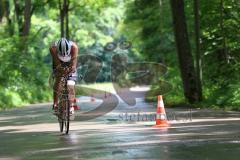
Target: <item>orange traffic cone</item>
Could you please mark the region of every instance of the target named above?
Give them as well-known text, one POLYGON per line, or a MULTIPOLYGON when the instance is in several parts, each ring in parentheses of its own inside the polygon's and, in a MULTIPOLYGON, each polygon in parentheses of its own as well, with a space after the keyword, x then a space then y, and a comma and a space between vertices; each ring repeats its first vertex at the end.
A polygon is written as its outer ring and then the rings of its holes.
POLYGON ((158 98, 157 110, 156 117, 156 123, 155 127, 168 127, 169 125, 166 114, 163 101, 162 96, 163 95, 159 95, 158 98))
POLYGON ((76 99, 75 97, 72 105, 74 108, 74 110, 78 110, 81 109, 77 106, 76 99))

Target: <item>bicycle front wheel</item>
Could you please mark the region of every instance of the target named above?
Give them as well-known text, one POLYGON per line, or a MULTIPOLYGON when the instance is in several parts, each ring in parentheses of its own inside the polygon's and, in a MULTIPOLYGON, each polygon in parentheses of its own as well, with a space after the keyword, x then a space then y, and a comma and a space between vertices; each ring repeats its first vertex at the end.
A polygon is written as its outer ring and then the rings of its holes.
POLYGON ((64 104, 62 100, 59 106, 58 115, 58 119, 60 130, 60 132, 63 132, 64 128, 64 111, 63 107, 64 109, 64 104))
POLYGON ((69 130, 70 120, 70 104, 68 98, 64 97, 62 97, 60 101, 58 119, 60 130, 61 133, 64 133, 65 131, 65 134, 68 134, 69 130))
POLYGON ((65 118, 64 123, 65 133, 68 134, 69 132, 70 118, 70 105, 69 100, 65 100, 65 112, 64 110, 65 117, 64 115, 65 118))

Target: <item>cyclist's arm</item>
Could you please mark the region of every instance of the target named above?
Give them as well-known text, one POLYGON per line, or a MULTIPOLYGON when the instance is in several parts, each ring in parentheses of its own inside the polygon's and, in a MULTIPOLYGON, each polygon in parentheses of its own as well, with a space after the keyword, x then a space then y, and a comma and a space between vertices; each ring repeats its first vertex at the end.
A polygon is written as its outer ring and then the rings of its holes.
POLYGON ((75 72, 75 71, 77 67, 77 63, 78 49, 77 45, 74 43, 73 42, 72 49, 72 57, 70 65, 71 63, 71 72, 75 72))
POLYGON ((56 48, 57 47, 51 46, 50 46, 49 50, 52 57, 52 68, 54 72, 58 67, 59 66, 61 65, 60 61, 57 56, 56 51, 57 53, 56 48))
POLYGON ((49 50, 52 57, 52 66, 53 72, 55 69, 56 65, 54 60, 52 50, 50 46, 49 50))

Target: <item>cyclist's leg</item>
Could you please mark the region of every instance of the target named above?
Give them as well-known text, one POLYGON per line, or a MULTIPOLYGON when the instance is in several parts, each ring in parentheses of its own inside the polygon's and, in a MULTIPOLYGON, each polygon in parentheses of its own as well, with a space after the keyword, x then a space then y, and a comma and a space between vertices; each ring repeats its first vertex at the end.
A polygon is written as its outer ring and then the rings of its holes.
POLYGON ((70 74, 68 78, 67 84, 69 93, 69 99, 71 107, 74 107, 72 105, 74 104, 75 94, 75 83, 77 79, 77 72, 73 72, 75 73, 70 74))
POLYGON ((69 99, 71 103, 74 101, 75 95, 75 81, 71 80, 68 80, 67 83, 69 94, 69 99))
POLYGON ((53 106, 56 107, 57 107, 58 103, 58 99, 60 91, 60 86, 61 88, 60 82, 61 84, 61 78, 55 77, 56 78, 55 81, 53 89, 53 106))

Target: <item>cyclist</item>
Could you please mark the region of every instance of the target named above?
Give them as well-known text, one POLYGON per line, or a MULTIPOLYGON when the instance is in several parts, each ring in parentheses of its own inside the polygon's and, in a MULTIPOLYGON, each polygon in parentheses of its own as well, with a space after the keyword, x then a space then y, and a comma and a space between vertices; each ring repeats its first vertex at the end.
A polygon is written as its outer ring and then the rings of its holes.
MULTIPOLYGON (((53 72, 53 76, 55 80, 53 88, 53 110, 54 114, 57 114, 58 110, 58 100, 59 94, 61 90, 61 78, 67 76, 67 83, 68 89, 70 94, 69 95, 70 104, 74 104, 73 103, 73 102, 75 98, 75 90, 74 86, 77 79, 77 72, 76 68, 77 66, 77 62, 78 48, 75 42, 67 40, 66 38, 62 38, 57 41, 51 45, 49 49, 51 54, 53 63, 52 62, 53 72)), ((72 105, 71 105, 71 110, 70 114, 73 114, 74 110, 72 105)))

